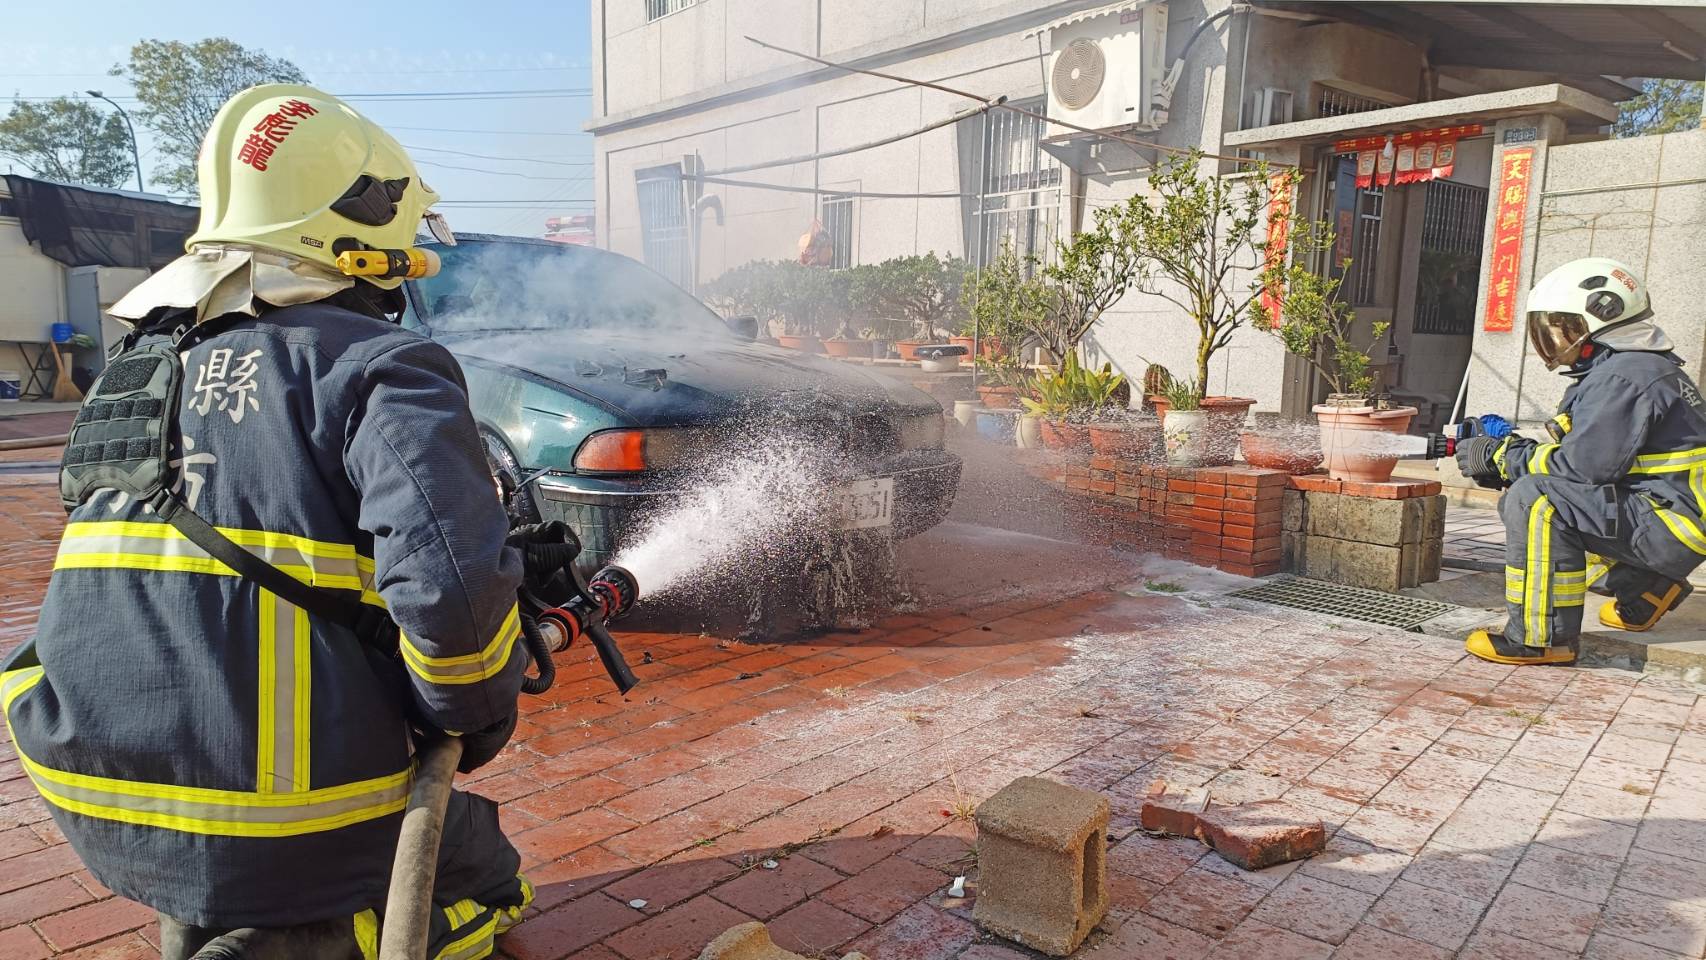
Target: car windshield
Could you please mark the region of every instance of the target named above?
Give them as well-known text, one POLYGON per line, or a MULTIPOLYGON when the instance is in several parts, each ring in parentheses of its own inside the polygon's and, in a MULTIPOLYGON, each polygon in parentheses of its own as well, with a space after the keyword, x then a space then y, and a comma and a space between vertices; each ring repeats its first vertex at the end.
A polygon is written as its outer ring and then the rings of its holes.
POLYGON ((470 241, 453 247, 435 246, 443 267, 437 276, 415 281, 415 304, 425 324, 434 334, 516 331, 594 330, 729 335, 730 331, 714 312, 661 276, 624 257, 567 245, 470 241))

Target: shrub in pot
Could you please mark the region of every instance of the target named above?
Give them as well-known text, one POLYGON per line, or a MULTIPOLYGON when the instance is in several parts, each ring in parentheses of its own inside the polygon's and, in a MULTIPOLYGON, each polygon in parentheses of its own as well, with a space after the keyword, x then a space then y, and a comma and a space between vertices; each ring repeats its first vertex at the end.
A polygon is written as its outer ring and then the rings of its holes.
POLYGON ((1100 369, 1092 370, 1078 363, 1075 354, 1069 354, 1061 369, 1035 378, 1030 385, 1031 396, 1021 398, 1027 412, 1043 417, 1042 432, 1045 445, 1090 453, 1089 423, 1103 419, 1114 405, 1114 398, 1124 384, 1124 378, 1105 363, 1100 369))
POLYGON ((1305 359, 1332 388, 1327 402, 1313 407, 1320 426, 1320 442, 1331 478, 1364 482, 1388 481, 1399 457, 1390 442, 1379 439, 1384 434, 1403 434, 1418 411, 1413 407, 1387 408, 1371 397, 1374 382, 1369 351, 1388 333, 1388 323, 1371 323, 1366 339, 1358 336, 1356 315, 1340 297, 1340 278, 1316 274, 1301 263, 1309 254, 1332 250, 1334 237, 1328 225, 1317 221, 1293 224, 1293 246, 1300 259, 1288 264, 1270 262, 1257 282, 1274 293, 1267 304, 1256 304, 1254 323, 1278 337, 1289 352, 1305 359))
POLYGON ((985 406, 991 409, 1009 409, 1018 405, 1020 390, 1025 380, 1024 370, 1016 358, 1003 357, 995 358, 982 357, 974 361, 978 376, 977 390, 985 406))

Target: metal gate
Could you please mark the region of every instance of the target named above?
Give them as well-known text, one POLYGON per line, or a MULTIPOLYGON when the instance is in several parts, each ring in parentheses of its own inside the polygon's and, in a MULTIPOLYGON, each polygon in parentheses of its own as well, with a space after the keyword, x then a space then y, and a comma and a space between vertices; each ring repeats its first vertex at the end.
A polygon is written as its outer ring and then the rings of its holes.
POLYGON ((692 290, 693 278, 692 247, 682 171, 679 163, 638 170, 636 174, 644 263, 684 289, 692 290))
POLYGON ((1413 330, 1416 334, 1472 335, 1474 328, 1475 310, 1488 196, 1488 188, 1443 180, 1427 182, 1413 330))

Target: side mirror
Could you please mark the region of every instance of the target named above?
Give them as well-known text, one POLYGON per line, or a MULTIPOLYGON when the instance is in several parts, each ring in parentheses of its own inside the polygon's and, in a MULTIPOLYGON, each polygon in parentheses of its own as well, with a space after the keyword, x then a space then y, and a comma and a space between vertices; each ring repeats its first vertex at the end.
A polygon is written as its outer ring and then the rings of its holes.
POLYGON ((757 340, 759 326, 757 317, 752 315, 742 315, 725 319, 725 323, 734 334, 746 340, 757 340))

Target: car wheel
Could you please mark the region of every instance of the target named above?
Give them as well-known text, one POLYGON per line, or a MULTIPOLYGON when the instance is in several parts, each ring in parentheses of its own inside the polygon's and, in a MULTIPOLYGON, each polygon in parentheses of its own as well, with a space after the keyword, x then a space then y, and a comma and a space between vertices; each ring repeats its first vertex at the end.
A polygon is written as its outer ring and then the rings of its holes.
POLYGON ((540 521, 540 515, 531 490, 520 486, 525 474, 516 458, 502 438, 494 431, 482 426, 479 431, 485 456, 498 495, 513 523, 536 523, 540 521))

